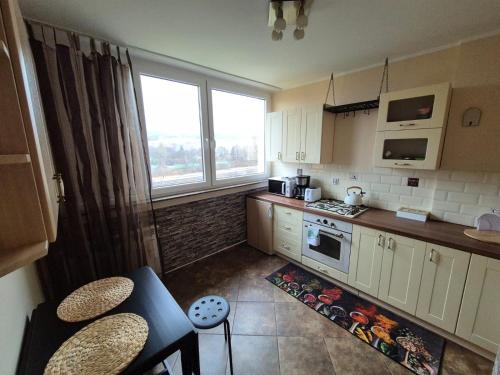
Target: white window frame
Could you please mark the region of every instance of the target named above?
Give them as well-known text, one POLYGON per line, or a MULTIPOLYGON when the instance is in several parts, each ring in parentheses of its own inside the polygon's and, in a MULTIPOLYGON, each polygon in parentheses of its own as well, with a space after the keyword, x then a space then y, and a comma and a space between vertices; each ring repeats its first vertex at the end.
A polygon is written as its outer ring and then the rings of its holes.
POLYGON ((265 100, 265 114, 267 114, 270 100, 270 95, 259 90, 231 82, 215 79, 209 79, 207 82, 207 86, 209 125, 211 145, 210 149, 211 163, 213 167, 212 176, 213 181, 212 182, 213 187, 222 187, 246 183, 263 181, 265 179, 269 176, 269 164, 266 160, 266 118, 263 119, 264 124, 263 131, 264 142, 262 151, 264 156, 264 173, 219 180, 216 179, 216 167, 215 152, 216 146, 215 142, 212 100, 212 89, 230 93, 265 100))
MULTIPOLYGON (((164 64, 139 58, 134 58, 133 69, 140 118, 147 136, 147 128, 144 109, 141 81, 141 75, 199 86, 200 100, 200 106, 203 167, 205 178, 204 182, 176 185, 152 189, 152 195, 154 199, 159 199, 182 194, 197 193, 203 191, 216 190, 222 188, 263 181, 269 176, 269 163, 265 159, 264 164, 264 173, 216 181, 215 145, 211 91, 213 89, 265 100, 265 114, 269 111, 270 95, 266 91, 228 81, 213 78, 205 75, 174 67, 164 64)), ((266 119, 264 119, 264 158, 266 157, 266 119)), ((149 164, 149 148, 147 149, 148 157, 149 164)))

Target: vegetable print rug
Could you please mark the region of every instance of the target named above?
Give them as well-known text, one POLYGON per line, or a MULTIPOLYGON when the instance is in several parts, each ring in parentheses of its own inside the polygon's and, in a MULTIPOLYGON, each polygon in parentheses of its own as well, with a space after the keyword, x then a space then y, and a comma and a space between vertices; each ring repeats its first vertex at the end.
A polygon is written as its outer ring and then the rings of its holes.
POLYGON ((293 264, 289 263, 266 278, 269 281, 289 294, 351 333, 358 338, 400 364, 417 374, 430 375, 438 374, 444 347, 445 340, 432 332, 409 321, 385 309, 359 297, 293 264))

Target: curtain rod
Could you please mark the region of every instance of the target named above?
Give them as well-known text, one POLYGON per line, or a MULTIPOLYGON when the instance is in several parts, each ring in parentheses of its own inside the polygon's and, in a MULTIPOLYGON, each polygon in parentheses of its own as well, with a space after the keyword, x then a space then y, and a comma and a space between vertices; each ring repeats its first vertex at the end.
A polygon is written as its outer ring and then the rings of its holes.
MULTIPOLYGON (((28 17, 23 16, 24 20, 41 26, 51 27, 57 30, 65 32, 71 32, 87 38, 98 40, 118 47, 131 50, 135 50, 144 54, 150 54, 158 57, 175 61, 182 64, 189 65, 192 67, 196 67, 210 72, 224 75, 236 79, 243 80, 254 85, 263 86, 273 91, 281 90, 281 87, 276 86, 245 77, 232 74, 216 69, 208 67, 192 62, 185 60, 160 53, 151 51, 140 47, 119 43, 112 40, 88 34, 65 27, 60 26, 28 17)), ((188 69, 185 66, 184 69, 188 69)))

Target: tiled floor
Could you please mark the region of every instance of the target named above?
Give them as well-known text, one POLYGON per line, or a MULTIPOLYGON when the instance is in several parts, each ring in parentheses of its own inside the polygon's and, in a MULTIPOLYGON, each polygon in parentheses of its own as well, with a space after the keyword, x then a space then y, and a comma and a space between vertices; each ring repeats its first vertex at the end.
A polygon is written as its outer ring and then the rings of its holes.
MULTIPOLYGON (((209 294, 221 295, 230 301, 231 307, 230 321, 232 332, 234 374, 238 375, 309 374, 368 374, 411 375, 409 371, 372 348, 268 282, 264 278, 288 262, 276 256, 269 256, 246 246, 239 246, 169 274, 164 283, 185 310, 198 297, 209 294)), ((222 326, 200 333, 200 355, 202 375, 229 375, 227 351, 222 326)), ((479 356, 452 343, 447 343, 441 373, 447 375, 491 374, 492 363, 479 356)), ((176 375, 181 374, 179 356, 177 352, 168 359, 176 375)))

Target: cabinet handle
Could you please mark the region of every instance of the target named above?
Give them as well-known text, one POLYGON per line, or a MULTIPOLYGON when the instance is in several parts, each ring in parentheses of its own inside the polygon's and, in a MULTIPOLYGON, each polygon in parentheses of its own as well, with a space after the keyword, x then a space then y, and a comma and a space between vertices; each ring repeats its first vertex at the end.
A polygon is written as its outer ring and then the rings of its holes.
POLYGON ((301 155, 301 160, 305 160, 305 152, 302 152, 301 155))
POLYGON ((273 217, 273 209, 272 205, 268 207, 268 217, 272 219, 273 217))
POLYGON ((290 247, 284 244, 282 244, 282 247, 287 250, 290 250, 290 247))
POLYGON ((278 152, 277 155, 277 159, 279 160, 283 159, 282 158, 281 152, 278 152))
POLYGON ((378 246, 383 247, 385 242, 385 237, 380 234, 379 233, 378 240, 378 246))
POLYGON ((417 125, 414 123, 409 123, 407 124, 399 124, 400 127, 413 126, 417 125))
POLYGON ((327 269, 324 269, 320 267, 318 267, 318 270, 323 273, 328 274, 329 274, 327 269))
POLYGON ((299 156, 299 152, 296 152, 296 160, 300 160, 299 156))
POLYGON ((3 40, 0 40, 0 55, 1 55, 9 60, 10 60, 10 56, 9 51, 7 47, 7 46, 3 40))
POLYGON ((388 241, 388 247, 386 247, 390 250, 394 250, 394 241, 392 237, 390 237, 388 241))
POLYGON ((61 173, 58 173, 54 174, 53 178, 56 182, 57 194, 57 203, 62 203, 66 202, 66 200, 64 192, 64 184, 62 179, 62 175, 61 173))
POLYGON ((413 164, 409 163, 399 163, 395 162, 394 165, 401 166, 410 166, 413 164))
POLYGON ((293 213, 289 211, 286 211, 285 214, 290 215, 293 213))
POLYGON ((292 229, 291 227, 287 226, 284 227, 284 228, 289 231, 293 230, 292 229))
POLYGON ((437 264, 439 258, 439 254, 436 250, 432 248, 430 253, 429 256, 429 262, 433 262, 437 264))

